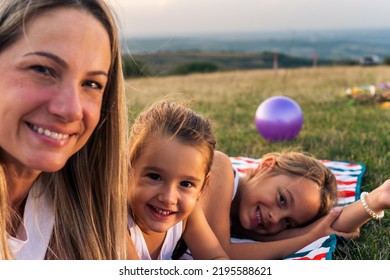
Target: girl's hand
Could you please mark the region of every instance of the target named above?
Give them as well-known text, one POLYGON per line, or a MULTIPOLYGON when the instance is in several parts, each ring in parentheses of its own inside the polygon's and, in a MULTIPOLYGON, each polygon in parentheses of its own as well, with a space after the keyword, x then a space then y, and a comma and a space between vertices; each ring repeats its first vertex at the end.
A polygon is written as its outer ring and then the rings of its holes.
POLYGON ((312 229, 319 234, 323 236, 327 235, 334 234, 338 235, 347 239, 355 239, 359 237, 360 235, 360 227, 355 230, 350 232, 337 231, 332 228, 332 226, 333 222, 337 219, 342 212, 343 211, 343 207, 336 207, 329 211, 331 212, 314 223, 318 224, 312 229))

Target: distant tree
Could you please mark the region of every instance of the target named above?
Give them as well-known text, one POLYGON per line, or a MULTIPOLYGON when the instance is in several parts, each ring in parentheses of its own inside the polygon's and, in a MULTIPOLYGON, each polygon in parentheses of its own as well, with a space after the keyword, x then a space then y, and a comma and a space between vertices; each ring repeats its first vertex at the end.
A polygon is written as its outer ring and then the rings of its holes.
POLYGON ((152 72, 146 63, 139 61, 135 59, 130 55, 123 55, 122 58, 122 65, 123 73, 125 78, 136 77, 140 77, 151 76, 152 72))
POLYGON ((179 75, 184 75, 192 73, 209 73, 218 71, 219 67, 215 64, 210 62, 189 62, 182 64, 175 68, 170 74, 179 75))
POLYGON ((390 57, 386 57, 383 59, 383 63, 386 65, 390 65, 390 57))
POLYGON ((341 65, 352 66, 359 65, 359 61, 351 59, 342 59, 340 60, 335 60, 333 64, 336 65, 341 65))

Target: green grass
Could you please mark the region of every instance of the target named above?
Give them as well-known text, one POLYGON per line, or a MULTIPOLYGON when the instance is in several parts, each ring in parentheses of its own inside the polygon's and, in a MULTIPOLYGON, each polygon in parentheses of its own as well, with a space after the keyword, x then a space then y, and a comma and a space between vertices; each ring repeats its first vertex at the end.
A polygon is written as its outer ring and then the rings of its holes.
MULTIPOLYGON (((390 67, 356 67, 327 67, 292 69, 275 71, 265 70, 240 71, 172 77, 132 79, 127 81, 127 93, 129 98, 130 120, 134 118, 144 107, 161 98, 167 97, 172 100, 191 99, 191 107, 199 113, 213 121, 218 143, 217 148, 232 156, 259 157, 267 152, 288 148, 297 148, 310 153, 318 158, 361 162, 366 165, 367 171, 362 183, 362 191, 369 191, 381 184, 385 179, 390 178, 390 109, 380 109, 376 103, 349 104, 344 94, 346 87, 374 84, 390 80, 390 67), (276 95, 283 95, 294 99, 301 107, 304 117, 304 125, 298 136, 291 141, 277 142, 268 142, 259 135, 254 125, 254 114, 260 103, 267 98, 276 95)), ((352 241, 340 241, 333 259, 390 259, 390 211, 386 212, 385 218, 380 221, 371 221, 362 227, 360 239, 352 241)))

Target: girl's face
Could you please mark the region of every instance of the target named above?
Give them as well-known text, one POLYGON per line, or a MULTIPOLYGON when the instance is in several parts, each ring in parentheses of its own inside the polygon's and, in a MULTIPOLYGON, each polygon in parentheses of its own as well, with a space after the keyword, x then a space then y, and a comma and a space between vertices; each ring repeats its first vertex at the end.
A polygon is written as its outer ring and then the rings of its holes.
POLYGON ((152 140, 142 152, 140 157, 133 165, 134 173, 132 177, 134 183, 131 207, 143 232, 165 232, 177 223, 187 218, 193 210, 198 199, 201 193, 202 187, 205 181, 205 159, 201 152, 189 145, 184 144, 174 138, 163 137, 163 138, 152 140))
POLYGON ((59 8, 44 13, 27 22, 25 32, 15 43, 0 53, 0 117, 1 121, 0 136, 1 157, 10 165, 14 165, 16 169, 25 170, 56 171, 63 167, 67 160, 87 142, 99 120, 103 94, 107 79, 110 63, 110 44, 108 35, 101 23, 88 13, 69 8, 59 8))
POLYGON ((254 177, 248 181, 247 187, 243 193, 240 201, 239 212, 239 218, 242 225, 245 229, 254 231, 262 235, 268 235, 275 234, 285 229, 301 226, 311 221, 318 213, 320 206, 320 188, 316 183, 306 178, 301 178, 291 177, 284 175, 276 175, 278 176, 258 178, 254 177))

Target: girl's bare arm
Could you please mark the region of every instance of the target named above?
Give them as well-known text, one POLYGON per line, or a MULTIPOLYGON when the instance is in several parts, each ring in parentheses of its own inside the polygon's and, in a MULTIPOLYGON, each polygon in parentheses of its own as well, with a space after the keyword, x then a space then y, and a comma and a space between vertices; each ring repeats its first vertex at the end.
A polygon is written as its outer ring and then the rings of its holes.
POLYGON ((207 221, 201 208, 196 206, 187 221, 183 235, 183 238, 191 252, 194 259, 203 260, 208 260, 229 259, 227 254, 223 249, 219 241, 210 227, 207 221))
MULTIPOLYGON (((359 200, 349 205, 345 206, 340 217, 336 220, 332 226, 332 228, 338 231, 342 231, 349 232, 355 231, 368 221, 372 219, 370 215, 364 207, 362 202, 363 201, 359 200)), ((365 200, 367 205, 374 213, 378 214, 385 210, 390 208, 390 180, 386 180, 383 184, 365 196, 365 200)))
MULTIPOLYGON (((359 236, 359 231, 360 227, 372 219, 372 218, 363 205, 362 201, 360 199, 350 204, 343 207, 343 211, 331 226, 334 231, 334 233, 349 239, 355 238, 359 236)), ((378 214, 390 208, 390 180, 386 180, 383 184, 364 197, 367 205, 374 213, 378 214)), ((261 236, 253 232, 252 232, 242 230, 238 233, 247 238, 260 241, 272 241, 285 239, 302 235, 310 231, 322 221, 320 219, 305 227, 285 230, 273 236, 261 236)))
POLYGON ((275 241, 263 242, 259 241, 239 243, 233 243, 225 244, 224 250, 225 249, 231 259, 282 259, 292 254, 318 239, 319 238, 331 234, 332 231, 330 226, 339 215, 341 208, 331 210, 331 213, 325 217, 321 218, 321 223, 319 223, 310 231, 296 237, 275 241))

